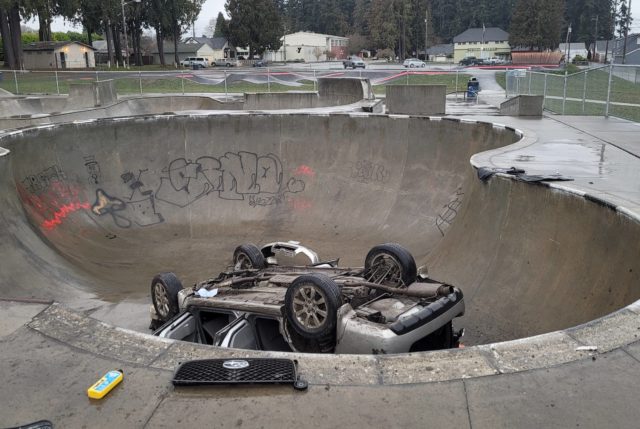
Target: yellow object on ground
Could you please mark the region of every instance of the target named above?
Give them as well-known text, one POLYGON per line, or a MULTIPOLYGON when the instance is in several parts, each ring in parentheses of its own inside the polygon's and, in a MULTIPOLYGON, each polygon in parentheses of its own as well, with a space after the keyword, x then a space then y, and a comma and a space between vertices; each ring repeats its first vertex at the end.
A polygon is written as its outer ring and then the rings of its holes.
POLYGON ((123 380, 123 374, 122 370, 113 370, 108 372, 100 379, 93 385, 87 391, 89 398, 96 399, 101 399, 123 380))

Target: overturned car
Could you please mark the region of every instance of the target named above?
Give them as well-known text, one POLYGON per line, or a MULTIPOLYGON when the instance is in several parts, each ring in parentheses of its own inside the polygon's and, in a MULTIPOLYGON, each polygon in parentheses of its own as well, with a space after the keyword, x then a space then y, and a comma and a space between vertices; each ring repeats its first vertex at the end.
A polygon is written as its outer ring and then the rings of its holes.
POLYGON ((190 288, 184 288, 174 273, 162 273, 155 276, 151 285, 151 326, 156 336, 223 347, 258 350, 361 354, 396 353, 431 350, 456 347, 462 332, 454 332, 451 320, 464 314, 465 308, 462 291, 453 286, 437 282, 418 274, 413 256, 402 246, 392 243, 375 246, 367 254, 362 268, 338 267, 339 260, 321 261, 315 252, 295 242, 274 242, 259 248, 251 243, 237 246, 233 256, 233 267, 214 278, 199 282, 190 288), (283 260, 297 260, 301 255, 309 262, 305 264, 282 264, 283 260))

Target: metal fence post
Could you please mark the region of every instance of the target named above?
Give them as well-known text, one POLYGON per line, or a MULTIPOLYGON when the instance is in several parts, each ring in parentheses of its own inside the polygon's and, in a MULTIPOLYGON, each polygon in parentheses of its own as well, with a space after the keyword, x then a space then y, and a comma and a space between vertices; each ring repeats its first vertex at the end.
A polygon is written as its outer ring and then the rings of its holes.
POLYGON ((313 70, 314 75, 313 73, 314 79, 313 78, 314 85, 314 92, 317 92, 317 80, 316 69, 313 70))
POLYGON ((528 95, 531 95, 531 87, 533 72, 529 72, 529 76, 528 91, 528 95))
POLYGON ((271 93, 270 82, 270 70, 271 69, 267 68, 268 87, 268 92, 271 93))
POLYGON ((95 71, 96 78, 96 82, 99 82, 99 77, 98 70, 95 71))
POLYGON ((543 111, 545 106, 546 101, 547 87, 547 82, 548 74, 546 73, 543 75, 545 76, 544 80, 543 99, 543 111))
POLYGON ((565 112, 566 101, 567 87, 567 79, 568 75, 566 71, 565 72, 564 81, 563 96, 562 113, 564 116, 565 112))
POLYGON ((142 96, 143 92, 143 86, 142 82, 141 71, 138 72, 139 76, 139 83, 140 93, 142 96))
POLYGON ((55 76, 56 84, 57 94, 60 95, 60 89, 59 84, 58 73, 56 69, 55 72, 55 76))
POLYGON ((608 83, 607 96, 605 112, 605 117, 608 118, 609 116, 610 102, 611 94, 612 80, 613 68, 613 64, 610 64, 609 69, 609 76, 608 83))
POLYGON ((182 91, 182 95, 185 95, 184 77, 184 76, 185 75, 181 75, 181 83, 182 91))
POLYGON ((19 89, 17 77, 17 74, 15 70, 13 70, 15 86, 16 90, 16 94, 19 94, 19 89))
POLYGON ((228 95, 227 78, 227 72, 225 69, 224 74, 224 78, 225 96, 225 101, 228 101, 228 95))
POLYGON ((456 102, 458 99, 458 86, 459 74, 459 70, 456 70, 456 81, 455 86, 456 102))
POLYGON ((584 77, 583 91, 582 110, 583 115, 585 112, 586 96, 587 84, 587 80, 588 70, 585 70, 584 77))

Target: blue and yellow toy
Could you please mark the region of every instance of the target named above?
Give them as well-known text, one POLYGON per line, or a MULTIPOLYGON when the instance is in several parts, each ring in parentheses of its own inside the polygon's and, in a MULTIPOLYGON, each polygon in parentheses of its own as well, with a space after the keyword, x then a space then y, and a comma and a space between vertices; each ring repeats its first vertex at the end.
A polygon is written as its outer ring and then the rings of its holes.
POLYGON ((108 372, 100 379, 93 385, 87 391, 89 398, 96 399, 101 399, 123 380, 123 370, 113 370, 108 372))

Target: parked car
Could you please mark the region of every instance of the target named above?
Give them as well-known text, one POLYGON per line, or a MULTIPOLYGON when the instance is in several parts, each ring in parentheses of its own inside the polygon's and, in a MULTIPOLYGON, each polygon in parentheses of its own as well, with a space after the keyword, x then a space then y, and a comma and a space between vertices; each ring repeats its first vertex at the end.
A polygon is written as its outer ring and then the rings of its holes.
POLYGON ((233 255, 233 266, 216 277, 196 283, 193 287, 184 288, 174 273, 162 273, 155 276, 151 284, 152 305, 151 309, 152 327, 160 326, 155 332, 156 336, 223 347, 261 350, 359 354, 408 352, 457 347, 462 331, 454 333, 451 320, 464 314, 465 308, 462 292, 458 288, 417 275, 416 264, 410 252, 398 244, 390 243, 374 246, 367 254, 362 268, 338 267, 339 259, 321 261, 314 251, 295 242, 274 242, 259 248, 251 243, 237 246, 233 255), (288 261, 299 261, 301 256, 308 262, 303 264, 282 265, 288 261))
POLYGON ((466 57, 462 59, 459 63, 459 65, 464 66, 468 66, 477 65, 480 61, 479 59, 474 56, 469 56, 471 57, 466 57))
POLYGON ((188 57, 183 60, 179 63, 184 67, 190 67, 205 68, 209 66, 209 64, 208 60, 202 57, 188 57))
POLYGON ((414 68, 418 67, 422 68, 426 67, 426 63, 425 62, 415 58, 408 58, 410 59, 406 59, 403 63, 404 68, 414 68))
POLYGON ((264 60, 256 60, 258 61, 254 62, 252 66, 255 67, 268 67, 268 61, 264 60))
POLYGON ((213 62, 215 66, 228 67, 237 67, 238 63, 237 59, 233 58, 228 58, 224 59, 217 59, 213 62))
POLYGON ((343 65, 345 69, 350 68, 354 69, 359 68, 366 68, 366 66, 362 58, 361 58, 357 56, 348 56, 346 60, 343 61, 343 65))

